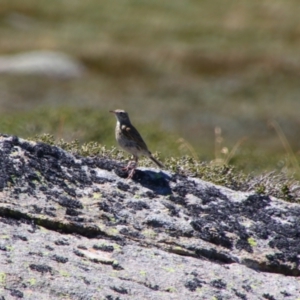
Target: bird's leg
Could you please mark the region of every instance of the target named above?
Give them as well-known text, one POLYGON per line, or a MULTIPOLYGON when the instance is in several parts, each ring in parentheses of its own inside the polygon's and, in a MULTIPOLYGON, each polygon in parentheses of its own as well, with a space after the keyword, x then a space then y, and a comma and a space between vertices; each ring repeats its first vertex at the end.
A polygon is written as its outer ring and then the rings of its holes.
POLYGON ((122 170, 127 171, 131 170, 132 168, 133 170, 132 164, 135 164, 135 162, 131 161, 129 161, 126 167, 122 168, 122 170))
POLYGON ((137 157, 134 156, 134 160, 136 161, 129 161, 126 167, 122 168, 122 170, 127 171, 129 171, 136 168, 137 164, 137 157))
POLYGON ((138 157, 136 156, 134 156, 135 161, 133 163, 133 167, 132 167, 130 172, 127 178, 130 179, 132 178, 138 165, 138 157))

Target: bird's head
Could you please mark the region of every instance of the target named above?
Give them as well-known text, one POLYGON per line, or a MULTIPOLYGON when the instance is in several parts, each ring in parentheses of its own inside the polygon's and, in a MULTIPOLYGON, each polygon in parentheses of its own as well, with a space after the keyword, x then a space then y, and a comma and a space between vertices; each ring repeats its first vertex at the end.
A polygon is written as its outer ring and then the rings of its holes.
POLYGON ((130 123, 130 120, 127 112, 123 110, 119 109, 115 109, 117 110, 108 111, 110 112, 114 114, 115 114, 115 115, 117 119, 120 123, 130 123))

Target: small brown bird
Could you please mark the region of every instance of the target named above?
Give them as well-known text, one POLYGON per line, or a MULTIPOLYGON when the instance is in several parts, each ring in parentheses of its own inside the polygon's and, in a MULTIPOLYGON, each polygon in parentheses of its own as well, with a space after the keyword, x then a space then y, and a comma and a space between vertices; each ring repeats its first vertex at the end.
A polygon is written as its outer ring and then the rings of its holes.
POLYGON ((130 171, 128 178, 132 178, 137 167, 139 157, 144 155, 148 157, 161 168, 164 168, 164 165, 154 158, 148 148, 142 137, 136 129, 131 123, 128 113, 123 110, 118 109, 110 112, 115 114, 117 121, 115 132, 116 139, 120 147, 134 156, 135 161, 133 167, 130 161, 125 169, 123 170, 130 171))

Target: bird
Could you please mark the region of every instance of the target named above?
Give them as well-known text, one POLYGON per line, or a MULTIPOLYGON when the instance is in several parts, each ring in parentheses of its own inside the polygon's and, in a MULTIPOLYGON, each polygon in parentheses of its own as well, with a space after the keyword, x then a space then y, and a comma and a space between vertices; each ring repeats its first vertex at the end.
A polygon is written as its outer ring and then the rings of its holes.
POLYGON ((140 156, 146 156, 150 158, 158 167, 162 168, 166 167, 163 164, 153 157, 152 153, 149 151, 147 146, 140 134, 137 130, 132 124, 130 120, 129 116, 127 112, 121 109, 117 109, 109 111, 109 112, 114 114, 117 120, 115 131, 116 140, 120 147, 127 152, 133 155, 134 159, 134 163, 130 162, 128 164, 124 169, 126 171, 130 171, 128 177, 129 179, 132 178, 138 165, 138 161, 140 156))

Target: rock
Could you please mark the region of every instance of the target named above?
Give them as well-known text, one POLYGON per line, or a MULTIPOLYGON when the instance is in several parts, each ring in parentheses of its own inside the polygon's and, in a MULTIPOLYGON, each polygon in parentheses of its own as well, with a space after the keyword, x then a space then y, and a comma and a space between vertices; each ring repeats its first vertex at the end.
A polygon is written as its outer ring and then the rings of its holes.
POLYGON ((52 51, 33 51, 30 52, 12 55, 0 56, 0 74, 2 74, 36 75, 57 78, 63 78, 63 79, 80 77, 84 75, 85 67, 80 62, 64 53, 52 51))
POLYGON ((15 137, 2 135, 0 139, 0 229, 0 295, 6 299, 13 297, 28 299, 58 299, 62 297, 72 299, 298 299, 300 294, 299 268, 300 242, 300 205, 287 202, 265 195, 235 191, 200 180, 153 169, 139 168, 131 180, 123 179, 126 175, 121 170, 121 163, 102 157, 81 157, 46 144, 31 142, 15 137))

